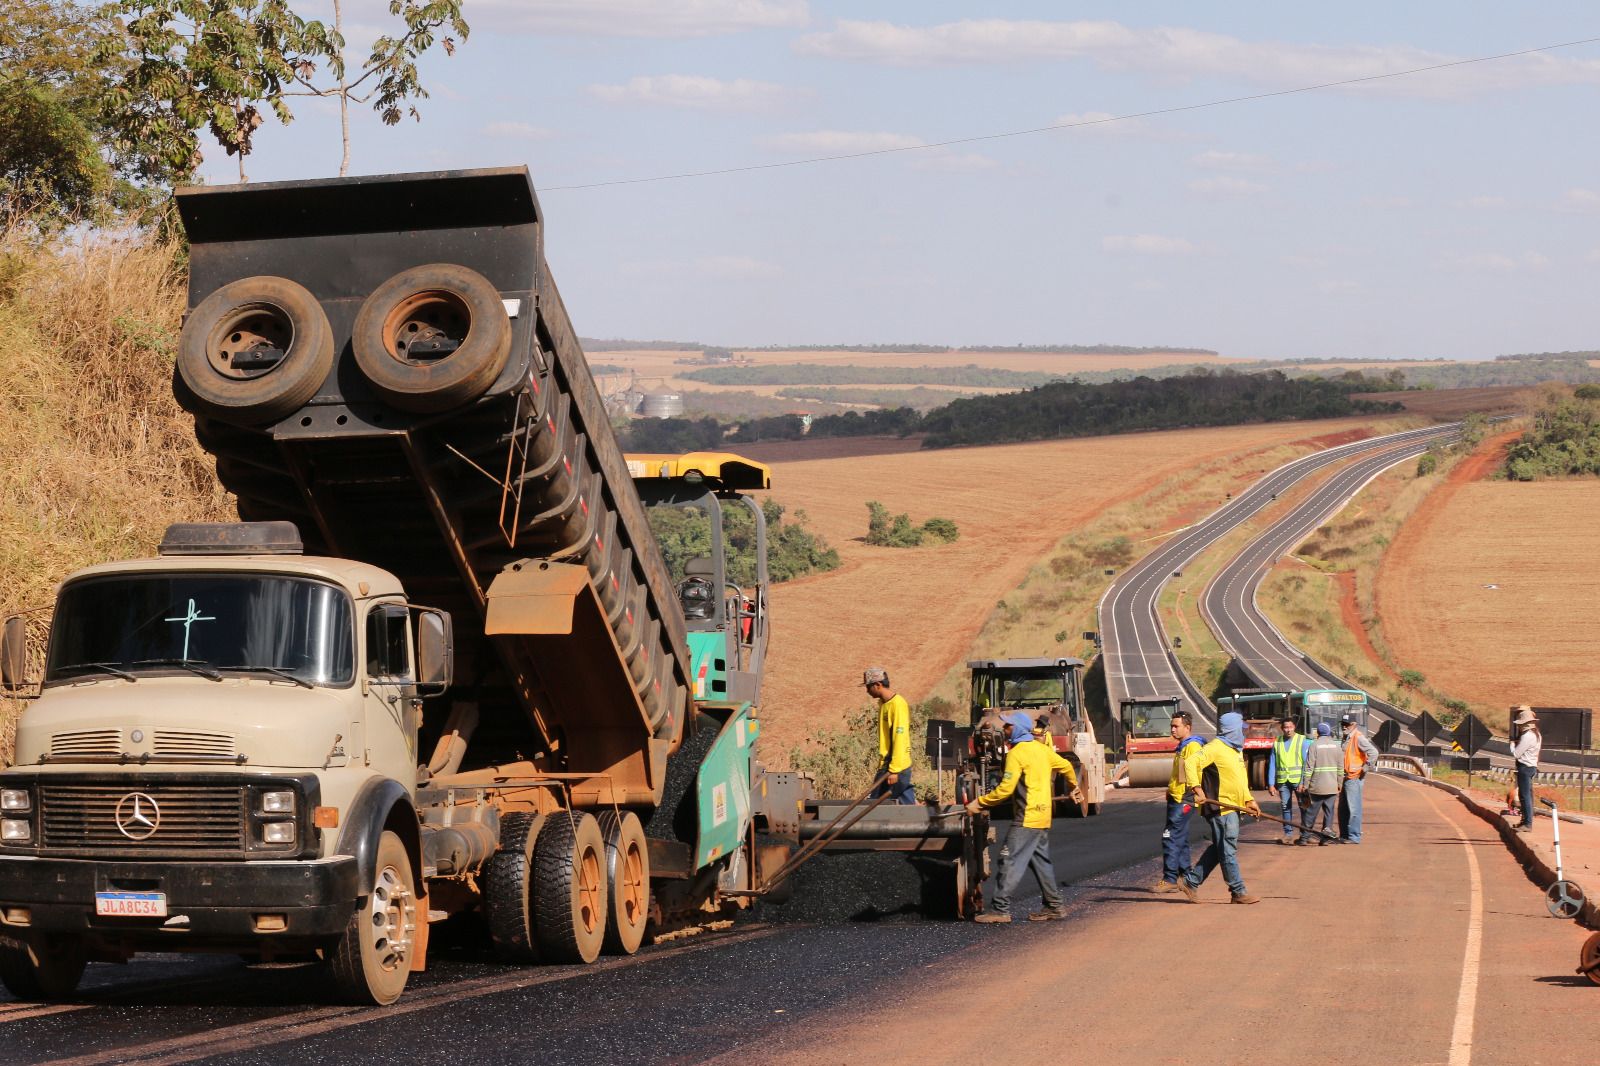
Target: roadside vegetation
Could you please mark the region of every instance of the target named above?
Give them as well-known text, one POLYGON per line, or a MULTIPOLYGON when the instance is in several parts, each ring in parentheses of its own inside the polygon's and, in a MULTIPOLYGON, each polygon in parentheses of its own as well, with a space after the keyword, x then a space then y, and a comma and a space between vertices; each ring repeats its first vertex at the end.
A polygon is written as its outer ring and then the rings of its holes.
MULTIPOLYGON (((825 539, 808 528, 805 510, 797 510, 787 519, 785 506, 770 497, 760 502, 768 533, 768 572, 774 584, 812 573, 836 569, 840 564, 839 553, 828 545, 825 539)), ((661 548, 670 575, 681 580, 688 560, 711 556, 711 532, 709 518, 696 508, 654 507, 647 511, 651 528, 661 548)), ((755 520, 745 506, 725 506, 722 511, 728 581, 745 587, 755 584, 757 564, 755 520)))
POLYGON ((881 502, 871 500, 866 504, 869 514, 869 521, 865 544, 884 547, 916 547, 931 543, 951 543, 959 539, 959 531, 955 522, 949 518, 933 517, 918 525, 913 524, 908 513, 891 515, 881 502))
MULTIPOLYGON (((826 797, 856 797, 871 785, 880 764, 878 749, 878 706, 871 704, 857 709, 842 727, 825 730, 817 734, 812 745, 790 751, 790 764, 798 771, 815 775, 817 794, 826 797)), ((945 719, 964 725, 966 717, 965 707, 943 697, 934 697, 911 705, 910 727, 913 781, 920 799, 934 799, 939 791, 934 768, 923 753, 928 720, 945 719)), ((946 799, 952 794, 946 789, 946 799)))
POLYGON ((1579 386, 1571 395, 1558 391, 1550 392, 1533 416, 1530 428, 1508 451, 1504 471, 1509 480, 1531 481, 1549 478, 1600 476, 1600 384, 1579 386))

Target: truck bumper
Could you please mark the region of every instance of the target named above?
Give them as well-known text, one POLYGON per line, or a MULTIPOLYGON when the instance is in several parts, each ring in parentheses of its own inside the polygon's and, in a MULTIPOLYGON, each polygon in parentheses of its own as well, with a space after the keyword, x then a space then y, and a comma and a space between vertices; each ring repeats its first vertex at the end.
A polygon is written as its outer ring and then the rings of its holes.
POLYGON ((0 932, 25 938, 35 934, 74 933, 144 945, 159 941, 165 950, 185 950, 182 941, 246 942, 266 937, 301 940, 332 938, 344 931, 359 893, 356 859, 347 855, 321 860, 253 862, 128 862, 12 856, 0 858, 0 932), (95 913, 95 893, 110 891, 162 892, 166 895, 167 918, 105 917, 95 913))

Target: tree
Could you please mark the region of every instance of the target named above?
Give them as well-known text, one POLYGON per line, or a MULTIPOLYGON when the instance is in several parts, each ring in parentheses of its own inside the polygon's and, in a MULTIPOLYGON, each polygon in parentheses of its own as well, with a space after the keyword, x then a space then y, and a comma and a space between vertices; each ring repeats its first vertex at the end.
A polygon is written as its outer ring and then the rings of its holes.
POLYGON ((406 111, 420 120, 420 113, 405 101, 426 97, 415 62, 439 39, 448 55, 454 52, 455 38, 436 34, 446 24, 464 40, 469 29, 460 12, 462 0, 390 0, 387 9, 404 23, 403 33, 378 36, 367 59, 352 77, 344 61, 342 0, 334 0, 334 26, 299 17, 285 0, 114 0, 111 9, 122 18, 122 33, 102 46, 101 57, 127 65, 108 93, 119 152, 153 161, 157 170, 189 175, 201 162, 197 131, 204 125, 228 154, 238 157, 240 181, 246 180, 243 159, 252 151, 254 134, 263 122, 262 105, 286 125, 294 119, 286 98, 296 95, 339 98, 343 147, 341 176, 349 166, 348 102, 371 103, 386 125, 396 124, 406 111), (324 69, 334 84, 316 84, 317 72, 324 69))
POLYGON ((98 218, 106 205, 112 174, 89 127, 55 88, 19 77, 0 78, 0 215, 32 217, 46 226, 98 218))

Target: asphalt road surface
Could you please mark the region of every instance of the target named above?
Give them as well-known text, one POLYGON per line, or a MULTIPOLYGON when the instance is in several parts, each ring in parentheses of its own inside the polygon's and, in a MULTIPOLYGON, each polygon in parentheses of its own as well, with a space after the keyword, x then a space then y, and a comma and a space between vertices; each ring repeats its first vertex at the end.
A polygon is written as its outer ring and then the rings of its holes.
MULTIPOLYGON (((859 1013, 865 1004, 909 992, 925 970, 956 970, 997 950, 996 931, 1039 930, 1022 922, 1008 930, 924 917, 917 911, 917 877, 903 855, 829 855, 802 869, 792 905, 764 908, 729 928, 650 947, 631 959, 605 959, 593 966, 514 967, 493 962, 467 936, 441 953, 394 1007, 369 1009, 326 1005, 318 972, 306 966, 248 967, 231 957, 143 955, 127 966, 91 965, 78 1001, 55 1006, 0 1001, 0 1066, 51 1062, 84 1066, 184 1063, 350 1063, 464 1060, 479 1064, 546 1062, 586 1064, 699 1062, 736 1046, 757 1050, 789 1030, 859 1013)), ((1111 791, 1098 817, 1057 820, 1052 836, 1057 873, 1071 899, 1081 899, 1107 873, 1147 861, 1158 852, 1163 813, 1161 790, 1111 791)), ((1029 878, 1015 904, 1018 915, 1038 907, 1039 891, 1029 878)))
POLYGON ((1426 447, 1427 443, 1457 432, 1458 426, 1449 424, 1364 440, 1303 456, 1267 474, 1233 500, 1140 560, 1115 580, 1099 604, 1098 615, 1109 698, 1114 709, 1123 698, 1177 696, 1200 722, 1212 724, 1212 708, 1184 677, 1168 651, 1168 641, 1155 611, 1164 586, 1178 570, 1307 476, 1351 458, 1404 446, 1426 447))

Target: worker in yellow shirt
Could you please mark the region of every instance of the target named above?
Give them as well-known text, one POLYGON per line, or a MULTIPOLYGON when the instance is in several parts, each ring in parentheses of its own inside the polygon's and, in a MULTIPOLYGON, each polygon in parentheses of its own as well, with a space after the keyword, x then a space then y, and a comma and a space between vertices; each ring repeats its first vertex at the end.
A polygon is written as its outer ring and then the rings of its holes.
POLYGON ((1197 764, 1202 777, 1192 788, 1194 800, 1207 820, 1212 840, 1199 861, 1178 882, 1178 887, 1191 902, 1198 903, 1197 890, 1220 863, 1234 904, 1255 904, 1260 898, 1248 893, 1238 865, 1237 850, 1240 827, 1240 808, 1258 817, 1262 814, 1250 790, 1246 765, 1242 752, 1245 735, 1244 717, 1236 711, 1221 715, 1218 736, 1203 747, 1197 764), (1218 800, 1221 805, 1207 804, 1206 800, 1218 800))
POLYGON ((913 804, 917 802, 911 779, 910 730, 910 710, 905 698, 893 691, 888 674, 883 667, 873 666, 863 672, 863 681, 867 694, 879 702, 878 747, 880 762, 878 773, 882 779, 872 795, 888 794, 895 804, 913 804))
POLYGON ((1036 738, 1034 723, 1025 712, 1013 712, 1003 717, 1009 744, 1001 779, 994 789, 970 802, 965 809, 974 814, 1013 798, 1013 822, 1000 852, 997 886, 991 909, 975 918, 980 923, 1011 923, 1010 901, 1019 886, 1025 870, 1032 868, 1040 886, 1045 908, 1029 915, 1029 921, 1055 920, 1064 916, 1063 901, 1050 858, 1049 836, 1053 815, 1053 774, 1065 773, 1075 802, 1084 802, 1072 764, 1036 738))
POLYGON ((1162 879, 1151 890, 1159 894, 1179 891, 1178 882, 1191 867, 1190 841, 1190 823, 1193 806, 1190 801, 1193 787, 1201 781, 1199 761, 1204 741, 1192 733, 1192 713, 1180 709, 1173 714, 1170 726, 1171 736, 1178 745, 1174 753, 1166 801, 1166 821, 1163 833, 1163 864, 1162 879))

